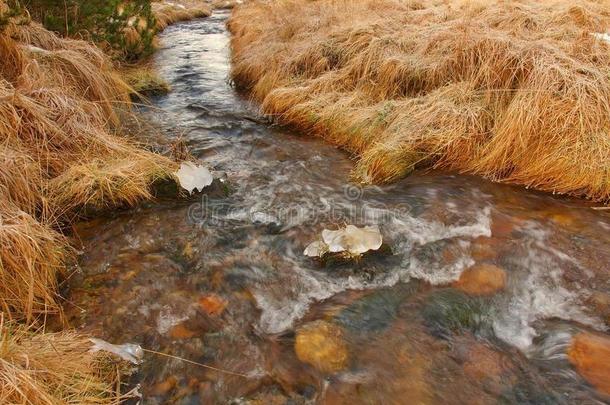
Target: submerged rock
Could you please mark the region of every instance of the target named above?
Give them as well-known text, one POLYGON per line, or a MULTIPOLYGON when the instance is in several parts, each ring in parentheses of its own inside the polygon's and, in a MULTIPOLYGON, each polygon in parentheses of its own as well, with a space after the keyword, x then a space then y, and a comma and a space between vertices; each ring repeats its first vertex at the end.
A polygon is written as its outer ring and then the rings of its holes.
POLYGON ((369 332, 378 332, 387 328, 396 319, 399 307, 405 298, 411 294, 416 287, 412 287, 414 283, 406 286, 397 286, 393 288, 377 291, 363 297, 342 310, 335 318, 335 321, 347 329, 356 333, 369 332))
POLYGON ((505 354, 481 342, 469 338, 459 341, 455 355, 456 354, 462 364, 464 373, 467 378, 480 384, 489 392, 498 395, 511 390, 514 385, 518 383, 518 377, 516 373, 516 369, 509 357, 505 354))
POLYGON ((588 307, 592 308, 592 309, 599 317, 603 319, 606 325, 610 325, 610 295, 595 290, 587 300, 588 307))
POLYGON ((295 343, 295 351, 300 361, 307 363, 319 370, 325 373, 333 373, 341 370, 347 367, 348 361, 348 350, 342 338, 343 333, 340 327, 334 324, 322 320, 309 323, 299 328, 297 332, 295 343))
POLYGON ((584 332, 575 336, 572 341, 568 350, 568 359, 582 377, 586 380, 598 390, 606 395, 610 395, 610 337, 584 332))
POLYGON ((486 333, 491 331, 491 320, 490 307, 487 301, 481 298, 471 297, 459 291, 451 289, 437 291, 431 294, 428 298, 422 312, 426 326, 429 328, 432 334, 443 338, 466 331, 470 331, 475 334, 480 333, 486 333))
POLYGON ((154 385, 151 391, 151 395, 156 396, 165 396, 176 387, 178 383, 178 379, 174 376, 170 376, 165 380, 154 385))
POLYGON ((183 324, 185 323, 181 323, 177 325, 176 325, 171 328, 169 332, 169 336, 173 339, 189 339, 195 336, 196 336, 196 332, 193 331, 188 328, 183 324))
POLYGON ((496 266, 489 264, 479 264, 471 267, 462 272, 458 281, 453 283, 453 287, 458 289, 470 295, 479 296, 492 295, 504 289, 506 284, 506 274, 504 270, 496 266))
POLYGON ((214 294, 212 294, 199 298, 198 303, 203 311, 210 315, 221 315, 227 305, 227 301, 220 297, 214 294))

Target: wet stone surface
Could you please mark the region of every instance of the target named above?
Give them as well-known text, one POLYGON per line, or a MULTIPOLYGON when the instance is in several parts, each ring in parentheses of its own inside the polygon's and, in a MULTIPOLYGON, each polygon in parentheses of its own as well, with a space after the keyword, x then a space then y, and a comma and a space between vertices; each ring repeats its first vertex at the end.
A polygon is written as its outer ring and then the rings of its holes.
POLYGON ((179 201, 163 198, 156 203, 76 226, 75 243, 82 248, 78 270, 68 280, 67 312, 72 325, 113 343, 135 342, 149 349, 228 371, 223 372, 147 352, 141 368, 129 383, 142 385, 145 404, 396 404, 597 403, 608 401, 607 355, 610 284, 610 216, 587 204, 487 182, 472 177, 443 174, 416 174, 393 185, 356 187, 348 182, 353 162, 344 153, 318 140, 267 126, 254 118, 257 112, 229 86, 229 38, 224 25, 227 13, 218 13, 210 18, 169 27, 161 37, 162 48, 154 57, 161 73, 170 83, 174 92, 154 99, 154 106, 142 113, 161 128, 166 141, 182 136, 193 154, 227 176, 232 190, 179 201), (336 229, 347 224, 379 226, 391 253, 325 267, 301 254, 323 229, 336 229))

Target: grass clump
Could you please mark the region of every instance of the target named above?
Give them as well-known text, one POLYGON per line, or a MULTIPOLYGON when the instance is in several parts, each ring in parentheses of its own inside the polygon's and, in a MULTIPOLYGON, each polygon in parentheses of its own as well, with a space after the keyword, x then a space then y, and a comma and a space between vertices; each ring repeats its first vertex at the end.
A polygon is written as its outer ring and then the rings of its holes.
POLYGON ((354 175, 363 182, 389 182, 402 177, 419 167, 431 167, 480 175, 492 180, 519 184, 542 190, 608 201, 610 192, 610 43, 590 34, 610 30, 610 3, 606 0, 552 1, 512 0, 503 2, 454 0, 441 2, 434 0, 403 1, 287 0, 273 2, 253 1, 236 8, 228 24, 232 33, 233 65, 232 76, 237 85, 249 91, 262 105, 262 109, 282 122, 315 133, 359 156, 354 175))
POLYGON ((116 367, 107 353, 89 351, 92 345, 88 338, 73 332, 45 333, 12 323, 2 322, 0 326, 0 403, 7 404, 51 405, 62 404, 117 404, 120 398, 116 393, 115 387, 119 372, 125 371, 116 367))
MULTIPOLYGON (((63 238, 56 231, 58 224, 68 222, 84 206, 103 208, 132 204, 150 197, 149 184, 162 177, 169 177, 176 166, 170 160, 147 151, 116 133, 120 110, 129 108, 129 88, 117 75, 107 57, 90 43, 61 38, 26 18, 10 17, 0 30, 0 165, 0 236, 3 248, 0 258, 1 285, 0 290, 0 306, 7 317, 31 321, 44 313, 60 311, 56 289, 56 280, 69 250, 63 238)), ((12 10, 3 3, 4 10, 12 10)))
POLYGON ((30 19, 16 2, 8 3, 0 0, 0 247, 0 403, 31 404, 49 404, 116 403, 121 399, 119 387, 114 388, 117 377, 126 371, 111 364, 109 356, 89 352, 91 344, 85 336, 71 332, 45 333, 24 325, 41 325, 49 314, 62 316, 61 299, 58 293, 58 280, 65 272, 66 262, 72 259, 73 252, 60 230, 87 208, 105 209, 118 206, 128 206, 151 197, 149 185, 160 179, 170 177, 176 166, 171 160, 148 151, 117 133, 120 116, 128 113, 130 87, 119 78, 107 56, 89 42, 58 37, 30 19))
POLYGON ((145 65, 126 68, 121 71, 121 76, 133 90, 134 94, 137 98, 156 95, 165 94, 172 90, 168 82, 163 79, 153 68, 145 65))
POLYGON ((156 28, 160 31, 166 28, 167 26, 177 22, 190 20, 196 18, 200 18, 210 16, 212 12, 211 8, 208 4, 201 0, 177 0, 173 1, 152 1, 152 10, 156 20, 156 28))

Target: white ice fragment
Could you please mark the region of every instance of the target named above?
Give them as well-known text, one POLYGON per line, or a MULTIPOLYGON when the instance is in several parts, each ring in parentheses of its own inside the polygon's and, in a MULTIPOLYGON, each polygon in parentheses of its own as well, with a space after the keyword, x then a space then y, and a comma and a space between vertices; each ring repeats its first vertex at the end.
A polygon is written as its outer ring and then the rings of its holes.
POLYGON ((181 186, 182 187, 191 193, 195 190, 201 191, 212 183, 213 177, 208 168, 204 166, 195 164, 191 162, 182 162, 179 170, 175 174, 179 181, 181 186))
POLYGON ((142 363, 144 353, 142 348, 138 344, 129 343, 118 345, 112 344, 100 339, 94 338, 89 339, 93 344, 89 352, 104 351, 115 354, 121 358, 134 364, 138 364, 142 363))
POLYGON ((591 35, 595 37, 597 39, 602 40, 608 42, 610 42, 610 33, 591 33, 591 35))
POLYGON ((353 225, 348 225, 347 227, 337 230, 332 230, 324 229, 322 232, 322 241, 316 241, 307 246, 304 252, 305 255, 310 257, 321 256, 328 252, 337 253, 342 252, 346 252, 352 255, 357 256, 371 250, 378 250, 382 244, 382 236, 377 226, 367 226, 363 228, 359 228, 353 225))
POLYGON ((322 233, 323 240, 328 246, 330 252, 348 252, 354 255, 359 255, 371 250, 376 250, 380 248, 382 244, 382 236, 377 226, 368 226, 363 228, 359 228, 353 225, 349 225, 345 228, 334 231, 325 229, 322 233))
POLYGON ((314 241, 308 245, 304 251, 304 255, 305 255, 309 257, 319 257, 323 256, 327 251, 328 253, 328 245, 327 245, 322 241, 314 241))

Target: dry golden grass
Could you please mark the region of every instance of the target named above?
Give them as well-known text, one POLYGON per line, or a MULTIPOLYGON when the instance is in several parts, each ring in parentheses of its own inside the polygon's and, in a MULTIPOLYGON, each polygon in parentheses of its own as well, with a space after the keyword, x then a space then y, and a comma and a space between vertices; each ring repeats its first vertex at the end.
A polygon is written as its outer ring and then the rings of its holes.
POLYGON ((1 322, 0 327, 0 403, 5 404, 49 405, 66 404, 117 404, 121 398, 116 391, 117 372, 125 370, 117 370, 108 354, 101 352, 90 353, 91 343, 87 337, 72 332, 46 333, 12 323, 1 322))
POLYGON ((141 98, 148 95, 163 94, 168 93, 171 89, 170 84, 166 81, 158 74, 154 68, 146 64, 143 64, 125 68, 121 70, 121 76, 129 85, 133 90, 135 95, 141 98))
MULTIPOLYGON (((160 178, 171 176, 177 165, 168 159, 150 152, 118 134, 119 114, 128 114, 131 88, 118 77, 107 57, 97 48, 86 42, 59 38, 23 16, 18 16, 0 28, 0 362, 0 403, 29 404, 117 404, 121 398, 115 383, 118 374, 126 371, 112 366, 108 355, 89 353, 90 343, 85 336, 68 332, 49 334, 15 323, 42 324, 49 314, 61 315, 61 300, 57 292, 58 281, 73 253, 64 236, 58 232, 59 223, 65 224, 75 217, 82 207, 107 208, 134 204, 150 197, 149 185, 160 178)), ((0 0, 0 14, 7 9, 0 0)))
POLYGON ((358 155, 359 159, 354 175, 363 182, 387 182, 403 177, 417 167, 432 167, 480 175, 492 180, 519 184, 542 190, 602 200, 610 200, 610 44, 590 34, 610 31, 610 2, 606 0, 495 1, 387 0, 284 0, 272 2, 252 1, 235 9, 228 24, 232 33, 233 79, 262 104, 262 109, 279 121, 316 134, 358 155))
POLYGON ((64 261, 70 253, 66 240, 48 225, 41 222, 31 215, 21 210, 10 202, 5 201, 0 197, 0 260, 0 307, 2 312, 16 319, 23 319, 32 320, 37 317, 61 313, 60 301, 56 295, 58 274, 62 274, 64 261))
POLYGON ((160 31, 166 28, 167 26, 177 22, 190 20, 196 18, 206 17, 211 15, 212 11, 210 6, 202 0, 176 0, 172 1, 153 1, 151 5, 157 23, 156 28, 160 31))
POLYGON ((168 177, 176 165, 168 159, 145 150, 113 132, 119 121, 117 111, 129 107, 129 87, 117 75, 107 57, 95 47, 85 42, 59 38, 36 24, 13 21, 0 32, 0 216, 0 238, 3 248, 0 257, 1 284, 0 289, 0 306, 8 317, 30 321, 45 313, 61 311, 56 291, 57 278, 69 250, 63 238, 53 229, 56 222, 70 220, 81 207, 106 208, 133 204, 150 197, 149 185, 160 177, 168 177))

